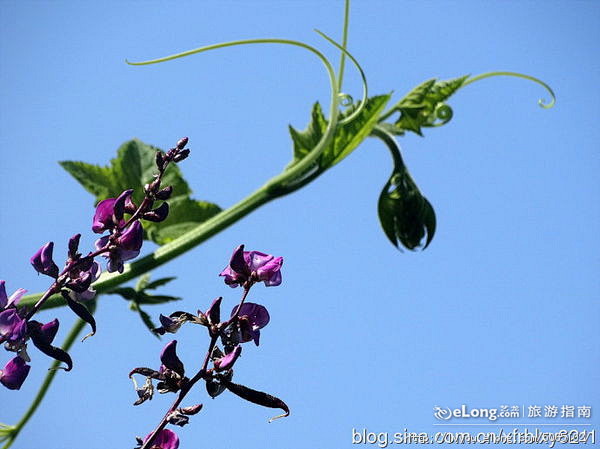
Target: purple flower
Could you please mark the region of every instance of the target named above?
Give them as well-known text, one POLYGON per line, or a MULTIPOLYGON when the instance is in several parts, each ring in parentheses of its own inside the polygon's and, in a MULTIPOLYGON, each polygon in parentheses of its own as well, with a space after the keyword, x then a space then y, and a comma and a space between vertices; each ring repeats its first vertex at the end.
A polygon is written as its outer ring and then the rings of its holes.
POLYGON ((71 291, 71 298, 77 301, 87 301, 93 299, 95 296, 96 292, 90 285, 99 278, 102 270, 100 266, 97 262, 93 261, 87 270, 79 268, 71 270, 69 273, 70 280, 66 285, 71 291))
POLYGON ((93 219, 92 230, 96 233, 102 233, 107 230, 110 230, 121 227, 125 224, 123 217, 126 202, 133 192, 131 189, 123 192, 116 198, 108 198, 98 203, 93 219))
POLYGON ((13 308, 8 308, 0 313, 0 343, 7 341, 7 342, 14 343, 19 341, 25 338, 27 330, 27 322, 18 315, 17 309, 13 308))
POLYGON ((214 300, 209 308, 205 314, 208 319, 209 324, 214 325, 219 324, 220 320, 220 308, 222 297, 219 297, 214 300))
POLYGON ((280 270, 283 263, 283 258, 270 255, 256 251, 244 251, 244 245, 240 245, 234 252, 231 258, 229 266, 222 271, 219 276, 225 276, 225 283, 232 287, 243 286, 248 283, 259 282, 263 281, 266 286, 276 286, 280 285, 282 280, 280 270))
MULTIPOLYGON (((157 434, 152 443, 151 449, 178 449, 179 445, 179 439, 177 435, 172 431, 168 429, 161 429, 157 434)), ((148 440, 152 434, 150 434, 145 438, 144 442, 148 441, 148 440)))
MULTIPOLYGON (((138 256, 143 242, 143 227, 139 221, 134 221, 120 236, 116 238, 115 245, 111 246, 108 254, 103 254, 103 256, 108 258, 107 269, 108 272, 117 272, 122 273, 124 269, 124 262, 132 259, 138 256)), ((105 236, 96 241, 95 245, 97 249, 105 248, 110 241, 111 236, 105 236)))
POLYGON ((259 345, 260 335, 260 329, 264 327, 269 323, 270 319, 269 313, 265 307, 261 305, 253 303, 245 303, 238 309, 237 305, 232 311, 231 316, 238 315, 242 337, 242 342, 247 342, 253 340, 257 346, 259 345))
POLYGON ((182 362, 179 358, 176 353, 176 349, 177 341, 173 340, 164 347, 161 353, 160 358, 162 365, 167 368, 177 373, 182 377, 184 376, 184 366, 182 362))
POLYGON ((43 246, 31 257, 30 261, 35 270, 39 273, 52 277, 56 279, 58 277, 59 271, 58 266, 54 262, 52 257, 53 253, 53 242, 49 242, 43 246))
POLYGON ((0 309, 2 310, 12 306, 16 306, 20 300, 23 295, 27 292, 27 290, 20 288, 15 291, 10 297, 7 297, 5 286, 5 281, 0 279, 0 309))
POLYGON ((13 390, 19 390, 28 375, 30 368, 21 357, 17 356, 10 360, 0 372, 0 382, 7 388, 13 390))
POLYGON ((215 369, 218 371, 222 371, 231 369, 241 354, 242 348, 239 344, 230 353, 214 361, 215 369))

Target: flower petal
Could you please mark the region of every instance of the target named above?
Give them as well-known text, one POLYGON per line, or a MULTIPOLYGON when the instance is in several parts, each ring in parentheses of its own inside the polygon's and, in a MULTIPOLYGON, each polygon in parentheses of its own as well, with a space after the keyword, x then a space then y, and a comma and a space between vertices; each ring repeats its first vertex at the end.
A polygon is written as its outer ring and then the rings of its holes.
POLYGON ((0 382, 7 388, 13 390, 19 390, 28 375, 30 368, 21 357, 17 356, 10 360, 5 366, 3 370, 0 370, 0 382))

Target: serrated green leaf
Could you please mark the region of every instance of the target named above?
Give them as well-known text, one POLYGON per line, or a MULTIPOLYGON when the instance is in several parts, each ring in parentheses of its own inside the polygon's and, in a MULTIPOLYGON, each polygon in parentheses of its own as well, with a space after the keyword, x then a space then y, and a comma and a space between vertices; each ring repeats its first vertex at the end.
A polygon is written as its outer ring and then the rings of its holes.
MULTIPOLYGON (((367 103, 358 116, 350 122, 339 126, 336 130, 333 140, 324 150, 317 162, 318 170, 322 172, 338 163, 351 153, 371 132, 391 95, 381 95, 367 99, 367 103)), ((311 116, 312 120, 304 131, 298 131, 290 126, 290 132, 294 147, 294 159, 291 165, 299 161, 315 147, 323 136, 328 123, 323 114, 320 104, 315 102, 311 116)), ((340 115, 340 121, 351 115, 360 104, 356 104, 345 111, 340 115)))
POLYGON ((167 243, 171 241, 210 218, 222 211, 218 206, 212 203, 199 201, 183 196, 171 198, 168 202, 170 207, 168 219, 156 226, 145 227, 151 240, 159 244, 167 243))
POLYGON ((143 293, 138 295, 136 299, 136 304, 148 304, 153 305, 182 300, 178 297, 165 295, 151 295, 143 293))
POLYGON ((459 89, 470 75, 465 75, 454 79, 439 81, 432 79, 425 81, 413 89, 401 100, 394 106, 393 110, 400 112, 400 116, 394 124, 393 134, 402 134, 407 131, 411 131, 422 136, 422 127, 431 127, 443 125, 449 121, 452 117, 452 109, 444 103, 447 99, 459 89))
POLYGON ((145 289, 148 290, 153 290, 161 286, 163 286, 172 281, 176 279, 176 277, 164 277, 166 278, 161 278, 151 282, 146 285, 145 289))
POLYGON ((102 197, 104 198, 109 197, 118 189, 115 185, 111 170, 106 167, 101 167, 83 162, 71 161, 62 161, 58 163, 81 184, 86 190, 94 195, 98 198, 102 197))
POLYGON ((108 292, 105 293, 108 294, 115 294, 119 295, 125 299, 128 300, 133 300, 137 297, 138 293, 134 288, 128 287, 119 287, 113 289, 108 292))
MULTIPOLYGON (((133 199, 139 204, 144 197, 143 186, 152 181, 153 176, 156 172, 155 157, 158 148, 145 144, 139 140, 135 139, 125 143, 118 149, 116 158, 111 159, 109 166, 103 167, 82 162, 68 161, 59 162, 61 166, 68 172, 89 192, 95 196, 95 203, 107 198, 118 196, 124 190, 134 188, 133 199)), ((194 200, 190 196, 192 192, 182 175, 177 164, 171 164, 163 177, 162 186, 173 186, 172 198, 168 200, 170 208, 169 217, 165 221, 158 223, 144 221, 145 238, 160 244, 165 243, 179 237, 182 233, 194 227, 221 211, 217 205, 207 202, 194 200), (172 227, 184 223, 184 226, 172 227), (163 230, 170 228, 167 232, 163 230)))

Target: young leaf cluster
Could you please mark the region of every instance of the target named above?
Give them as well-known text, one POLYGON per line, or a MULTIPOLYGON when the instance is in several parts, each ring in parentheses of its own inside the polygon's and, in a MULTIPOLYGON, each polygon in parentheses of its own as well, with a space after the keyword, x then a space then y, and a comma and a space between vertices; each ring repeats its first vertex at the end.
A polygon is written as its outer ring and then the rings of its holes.
MULTIPOLYGON (((156 169, 155 158, 158 148, 145 144, 135 139, 122 144, 117 151, 117 156, 111 160, 109 166, 102 166, 76 161, 63 161, 59 164, 69 173, 89 192, 94 195, 96 202, 108 197, 114 197, 124 190, 134 188, 133 199, 138 202, 143 198, 144 186, 148 179, 151 179, 156 169)), ((192 192, 177 166, 173 166, 164 176, 164 183, 173 186, 173 193, 169 201, 170 208, 168 221, 156 223, 148 223, 145 227, 145 239, 150 240, 158 244, 166 244, 220 212, 221 208, 215 204, 209 202, 196 200, 191 197, 192 192)))

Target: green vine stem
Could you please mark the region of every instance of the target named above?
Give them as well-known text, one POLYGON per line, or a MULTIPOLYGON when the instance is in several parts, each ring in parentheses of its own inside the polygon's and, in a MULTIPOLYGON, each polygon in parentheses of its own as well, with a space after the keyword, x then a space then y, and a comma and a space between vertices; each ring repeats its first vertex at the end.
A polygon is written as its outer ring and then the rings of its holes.
MULTIPOLYGON (((51 365, 45 378, 31 404, 20 420, 16 425, 11 427, 10 431, 7 431, 6 442, 1 449, 8 449, 13 444, 21 430, 23 429, 30 419, 35 413, 39 406, 42 402, 60 366, 61 361, 54 361, 51 365)), ((64 341, 62 347, 63 350, 68 351, 72 346, 87 324, 84 320, 77 319, 64 341)), ((90 312, 93 313, 96 306, 97 300, 94 300, 90 306, 90 312)))
MULTIPOLYGON (((104 273, 94 287, 98 293, 104 293, 123 283, 166 263, 200 244, 266 203, 282 195, 281 191, 290 192, 285 187, 293 181, 303 176, 311 167, 333 138, 338 122, 340 97, 338 87, 339 80, 330 62, 320 51, 309 45, 298 41, 283 39, 249 39, 215 44, 157 59, 141 62, 127 62, 131 65, 146 65, 164 62, 207 51, 233 46, 255 44, 280 44, 297 46, 309 51, 318 57, 324 65, 328 75, 331 88, 331 95, 328 125, 321 140, 300 162, 286 168, 283 172, 269 180, 260 188, 238 203, 223 211, 171 242, 162 246, 152 253, 127 266, 122 274, 104 273)), ((367 92, 365 75, 358 63, 345 49, 330 38, 320 32, 318 33, 348 56, 357 67, 363 80, 363 97, 360 107, 351 115, 345 118, 344 122, 351 120, 359 114, 366 102, 367 92)), ((52 295, 44 304, 43 309, 64 306, 64 300, 58 295, 52 295)), ((31 306, 42 297, 42 293, 25 296, 21 301, 22 306, 31 306)))

